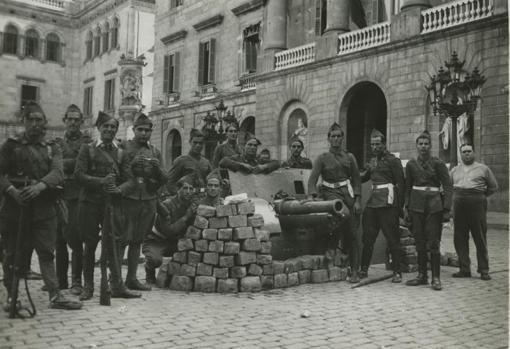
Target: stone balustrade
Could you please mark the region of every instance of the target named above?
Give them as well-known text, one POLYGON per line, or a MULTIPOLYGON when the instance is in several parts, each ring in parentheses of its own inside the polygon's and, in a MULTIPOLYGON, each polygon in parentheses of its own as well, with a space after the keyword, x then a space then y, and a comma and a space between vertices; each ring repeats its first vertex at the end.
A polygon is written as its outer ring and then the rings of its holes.
POLYGON ((308 44, 296 47, 283 51, 279 52, 275 54, 275 70, 280 70, 305 64, 315 61, 315 43, 308 44))
POLYGON ((338 55, 348 54, 349 53, 359 51, 384 44, 390 42, 390 22, 387 21, 368 27, 362 29, 341 34, 338 37, 338 55))
POLYGON ((63 11, 65 8, 65 6, 68 1, 64 0, 17 0, 20 2, 40 7, 42 7, 59 11, 63 11))
POLYGON ((451 2, 422 11, 422 33, 427 33, 470 22, 490 16, 493 14, 494 8, 492 0, 460 0, 453 2, 451 2))
POLYGON ((241 87, 241 91, 245 91, 249 90, 256 89, 256 84, 254 80, 254 78, 255 74, 251 73, 252 74, 245 74, 239 77, 239 83, 241 87))

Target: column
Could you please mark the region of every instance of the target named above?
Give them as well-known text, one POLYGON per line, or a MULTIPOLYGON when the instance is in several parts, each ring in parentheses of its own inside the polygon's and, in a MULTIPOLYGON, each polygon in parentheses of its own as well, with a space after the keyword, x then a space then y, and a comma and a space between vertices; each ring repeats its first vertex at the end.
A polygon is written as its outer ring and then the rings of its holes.
POLYGON ((403 40, 407 38, 419 35, 421 32, 421 11, 431 7, 429 0, 402 0, 401 5, 400 12, 392 17, 391 34, 391 40, 403 40))
POLYGON ((325 31, 325 33, 333 31, 337 34, 343 33, 349 31, 350 21, 350 0, 327 0, 327 25, 325 31))
POLYGON ((135 11, 134 7, 130 7, 128 12, 127 31, 127 44, 126 46, 127 50, 126 55, 129 57, 134 57, 135 41, 135 11))
POLYGON ((414 10, 418 9, 421 13, 422 10, 432 7, 429 0, 402 0, 401 9, 402 12, 410 10, 414 10))
POLYGON ((264 72, 274 70, 274 53, 287 49, 287 0, 268 0, 266 4, 265 14, 264 45, 264 52, 262 68, 264 72))

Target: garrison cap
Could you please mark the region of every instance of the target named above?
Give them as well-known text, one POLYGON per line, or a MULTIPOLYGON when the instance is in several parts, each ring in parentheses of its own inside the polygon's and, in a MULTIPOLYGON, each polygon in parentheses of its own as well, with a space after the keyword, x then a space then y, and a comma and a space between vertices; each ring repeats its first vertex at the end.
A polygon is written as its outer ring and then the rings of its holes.
POLYGON ((419 139, 425 138, 423 139, 428 139, 430 143, 431 139, 431 136, 429 132, 430 131, 424 130, 421 134, 420 133, 416 139, 416 143, 419 139))
POLYGON ((21 117, 22 115, 22 119, 24 119, 31 113, 39 112, 44 115, 45 120, 46 118, 45 114, 41 107, 37 102, 33 101, 29 101, 24 107, 22 110, 21 117))
POLYGON ((119 122, 112 116, 111 116, 108 114, 101 111, 99 111, 98 114, 98 116, 96 120, 95 126, 98 128, 103 124, 108 121, 113 120, 116 122, 118 128, 119 124, 119 122))
POLYGON ((196 176, 192 175, 194 174, 189 174, 180 178, 177 182, 177 187, 180 188, 185 184, 185 183, 194 187, 196 186, 196 176))
POLYGON ((260 140, 254 136, 252 135, 248 137, 246 141, 246 145, 249 141, 254 140, 257 142, 257 146, 260 146, 262 144, 260 140))
POLYGON ((304 148, 304 144, 299 137, 298 137, 294 135, 294 136, 290 138, 290 142, 289 145, 293 145, 292 144, 297 142, 300 143, 301 147, 304 148))
POLYGON ((270 151, 266 148, 265 148, 261 150, 260 154, 266 154, 270 156, 270 151))
POLYGON ((380 131, 376 129, 372 129, 370 136, 370 138, 376 138, 380 137, 383 141, 385 138, 385 136, 380 131))
POLYGON ((83 116, 83 115, 80 109, 77 105, 73 104, 72 104, 68 106, 65 112, 65 118, 69 112, 78 112, 82 118, 83 116))
POLYGON ((195 137, 204 137, 203 133, 199 130, 195 128, 192 128, 190 132, 190 141, 195 137))
POLYGON ((331 132, 336 131, 338 130, 342 132, 342 136, 344 133, 344 132, 341 126, 336 122, 334 122, 330 127, 328 133, 328 138, 331 133, 331 132))
POLYGON ((216 170, 214 170, 208 174, 206 178, 206 182, 207 182, 211 179, 216 179, 221 182, 221 177, 218 171, 216 170))
POLYGON ((141 125, 150 125, 152 128, 153 124, 153 123, 151 119, 143 113, 139 113, 135 116, 133 126, 135 127, 141 125))

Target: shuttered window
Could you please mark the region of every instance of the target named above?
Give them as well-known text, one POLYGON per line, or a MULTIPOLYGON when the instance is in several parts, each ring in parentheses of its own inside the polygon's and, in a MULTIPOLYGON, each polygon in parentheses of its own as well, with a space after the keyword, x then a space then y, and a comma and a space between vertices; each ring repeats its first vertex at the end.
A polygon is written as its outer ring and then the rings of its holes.
POLYGON ((104 110, 113 110, 114 108, 114 103, 115 83, 115 79, 105 80, 104 101, 104 110))
POLYGON ((164 74, 163 93, 170 93, 179 92, 180 64, 180 52, 176 52, 169 55, 164 55, 164 74))
POLYGON ((214 83, 215 79, 215 52, 216 46, 215 39, 213 38, 208 41, 199 43, 199 58, 198 81, 199 85, 205 85, 214 83))
POLYGON ((325 0, 316 0, 315 3, 315 35, 317 36, 321 36, 324 32, 326 28, 327 22, 327 1, 325 0))
POLYGON ((84 88, 84 92, 83 109, 84 116, 88 117, 92 115, 92 110, 93 92, 93 88, 92 86, 84 88))

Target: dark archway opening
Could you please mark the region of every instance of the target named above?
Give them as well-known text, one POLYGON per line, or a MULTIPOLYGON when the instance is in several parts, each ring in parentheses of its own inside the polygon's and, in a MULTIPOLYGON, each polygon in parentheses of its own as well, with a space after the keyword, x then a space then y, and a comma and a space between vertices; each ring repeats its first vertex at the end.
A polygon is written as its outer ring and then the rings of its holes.
POLYGON ((247 116, 243 121, 240 126, 238 138, 238 142, 241 147, 243 147, 246 142, 248 138, 255 135, 255 117, 253 116, 247 116))
POLYGON ((180 133, 176 130, 172 130, 167 136, 166 147, 166 166, 169 167, 178 156, 182 155, 182 141, 180 133))

